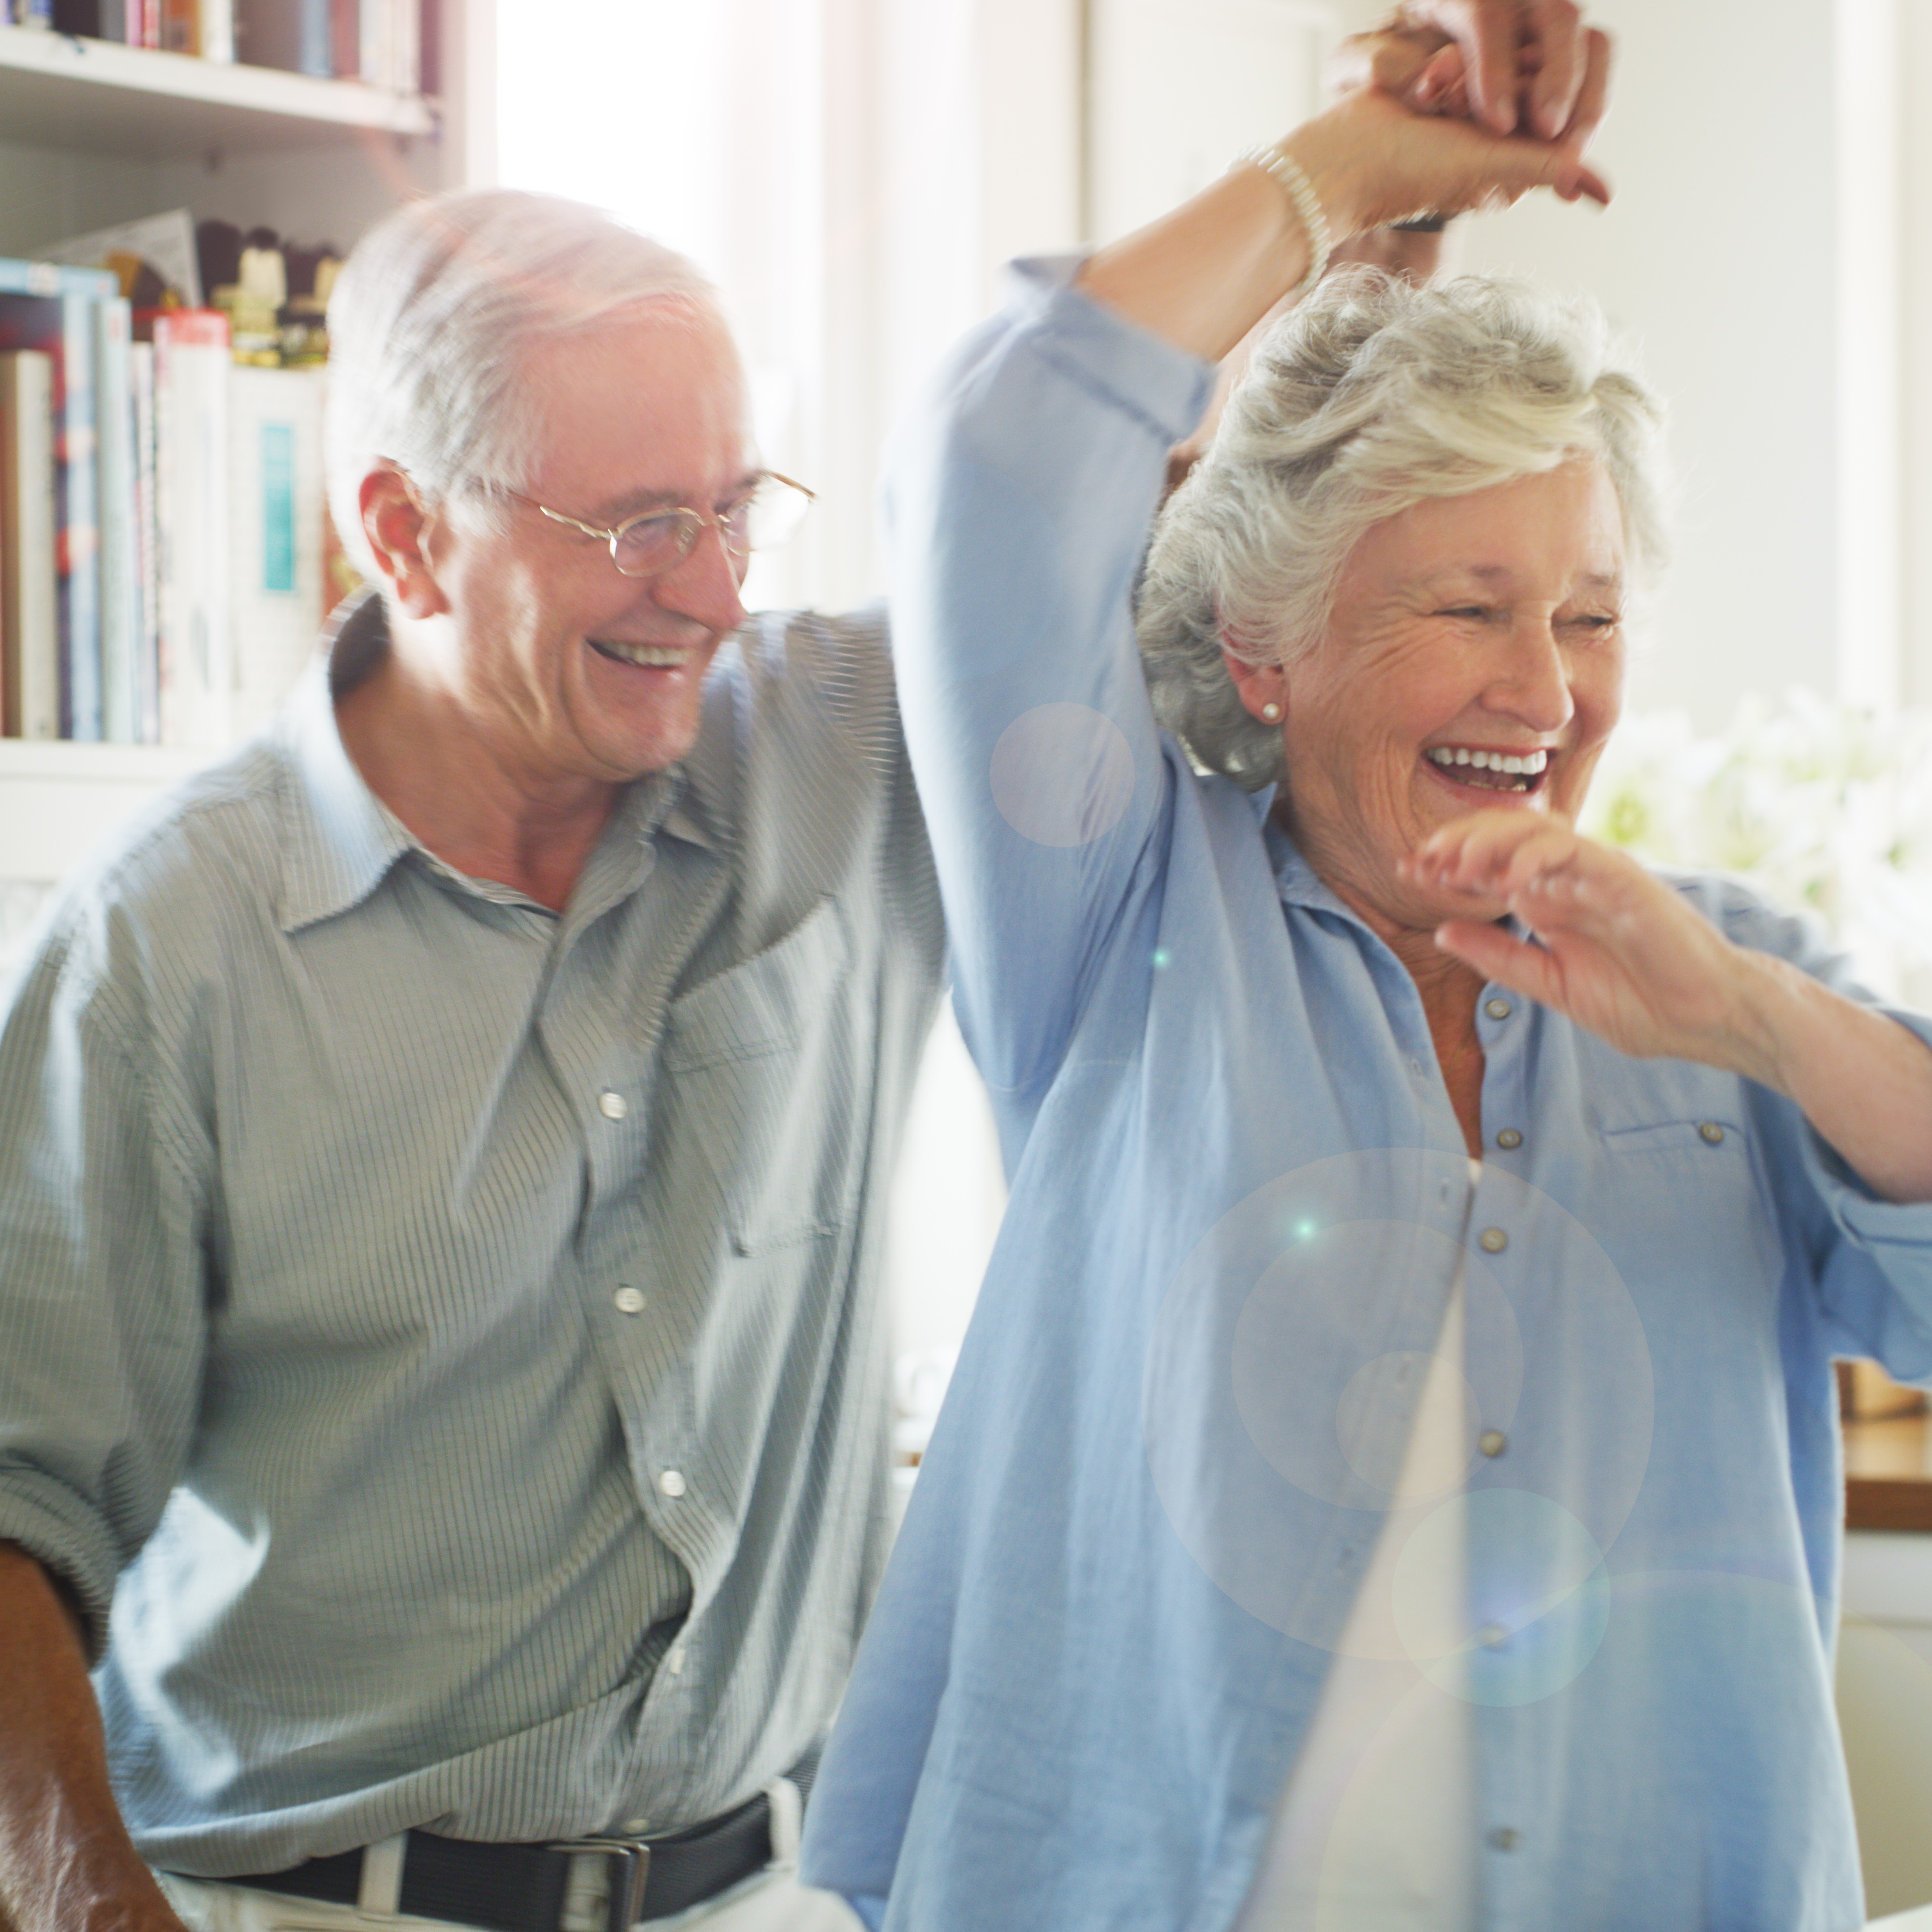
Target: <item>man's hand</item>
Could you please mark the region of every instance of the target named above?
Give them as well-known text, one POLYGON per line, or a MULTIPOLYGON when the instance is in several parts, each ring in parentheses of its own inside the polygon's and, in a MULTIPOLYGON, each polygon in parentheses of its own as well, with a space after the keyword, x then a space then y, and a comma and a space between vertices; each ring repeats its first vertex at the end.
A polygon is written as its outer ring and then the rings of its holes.
POLYGON ((0 1543, 0 1924, 15 1932, 185 1932, 124 1828, 110 1792, 98 1714, 79 1636, 62 1597, 40 1565, 16 1546, 0 1543))
POLYGON ((1549 140, 1562 140, 1580 157, 1601 120, 1607 99, 1611 45, 1606 34, 1584 26, 1580 10, 1571 0, 1406 0, 1377 28, 1345 40, 1330 68, 1330 83, 1341 88, 1370 84, 1420 111, 1466 116, 1503 135, 1523 130, 1549 140))

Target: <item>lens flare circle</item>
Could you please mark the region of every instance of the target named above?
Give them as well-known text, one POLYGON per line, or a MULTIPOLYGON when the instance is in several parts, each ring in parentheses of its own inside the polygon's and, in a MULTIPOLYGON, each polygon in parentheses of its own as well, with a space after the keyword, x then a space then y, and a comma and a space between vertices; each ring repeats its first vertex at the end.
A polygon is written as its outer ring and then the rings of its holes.
POLYGON ((1031 842, 1052 848, 1076 848, 1090 843, 1112 830, 1126 812, 1134 789, 1133 759, 1126 736, 1114 722, 1090 706, 1057 701, 1034 707, 1016 717, 998 739, 991 756, 990 782, 994 802, 1010 826, 1031 842))
POLYGON ((1649 1458, 1655 1408, 1652 1359, 1636 1303, 1600 1244, 1559 1203, 1516 1176, 1485 1168, 1475 1213, 1466 1159, 1449 1152, 1410 1148, 1349 1152, 1306 1165, 1258 1187, 1221 1218, 1189 1256, 1162 1299, 1148 1349, 1142 1390, 1143 1438, 1162 1508, 1185 1549, 1219 1588, 1255 1616, 1302 1642, 1342 1648, 1352 1600, 1385 1532, 1396 1559, 1387 1603, 1366 1604, 1346 1640, 1351 1654, 1411 1660, 1459 1696, 1502 1704, 1551 1694, 1594 1655, 1609 1610, 1602 1566, 1640 1491, 1649 1458), (1439 1470, 1418 1493, 1402 1494, 1403 1462, 1459 1269, 1464 1284, 1466 1343, 1458 1378, 1436 1366, 1460 1414, 1456 1478, 1470 1493, 1444 1497, 1439 1470), (1443 1623, 1444 1591, 1418 1587, 1456 1536, 1466 1539, 1466 1612, 1443 1623), (1502 1252, 1483 1251, 1480 1230, 1499 1226, 1510 1235, 1502 1252), (1506 1452, 1484 1456, 1478 1440, 1487 1430, 1507 1438, 1506 1452))

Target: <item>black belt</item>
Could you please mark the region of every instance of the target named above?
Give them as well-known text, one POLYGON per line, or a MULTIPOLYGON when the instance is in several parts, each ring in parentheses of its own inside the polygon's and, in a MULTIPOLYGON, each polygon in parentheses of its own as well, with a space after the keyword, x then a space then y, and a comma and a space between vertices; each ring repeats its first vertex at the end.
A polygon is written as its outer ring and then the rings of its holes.
MULTIPOLYGON (((609 1861, 608 1932, 626 1932, 636 1922, 666 1918, 711 1898, 768 1866, 772 1857, 769 1799, 761 1792, 728 1814, 685 1831, 649 1839, 604 1836, 552 1844, 499 1844, 455 1840, 414 1829, 408 1832, 398 1910, 404 1915, 488 1928, 488 1932, 558 1932, 573 1857, 596 1853, 609 1861)), ((275 1873, 225 1877, 220 1882, 353 1906, 358 1900, 364 1852, 360 1848, 275 1873)), ((808 1792, 820 1752, 816 1745, 788 1775, 803 1796, 808 1792)))

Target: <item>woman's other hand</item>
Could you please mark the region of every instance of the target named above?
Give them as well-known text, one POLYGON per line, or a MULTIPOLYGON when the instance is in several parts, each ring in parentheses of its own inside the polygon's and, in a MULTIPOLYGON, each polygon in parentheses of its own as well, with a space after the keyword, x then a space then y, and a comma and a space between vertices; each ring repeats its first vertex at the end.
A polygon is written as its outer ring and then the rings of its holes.
POLYGON ((1932 1048, 1887 1016, 1846 999, 1786 962, 1734 944, 1670 887, 1627 856, 1582 837, 1565 823, 1519 810, 1480 812, 1440 830, 1402 866, 1414 883, 1472 900, 1472 917, 1447 922, 1436 933, 1437 944, 1488 978, 1558 1010, 1627 1054, 1690 1059, 1738 1073, 1786 1095, 1874 1191, 1894 1201, 1932 1201, 1932 1048), (1532 944, 1493 922, 1500 906, 1538 936, 1532 944))

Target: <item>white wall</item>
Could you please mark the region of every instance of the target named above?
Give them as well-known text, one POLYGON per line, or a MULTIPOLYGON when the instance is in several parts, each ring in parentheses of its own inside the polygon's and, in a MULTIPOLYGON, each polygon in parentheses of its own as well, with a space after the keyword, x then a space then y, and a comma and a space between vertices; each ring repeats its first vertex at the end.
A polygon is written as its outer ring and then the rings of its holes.
MULTIPOLYGON (((1828 0, 1596 0, 1588 10, 1617 40, 1612 109, 1593 154, 1617 191, 1606 212, 1532 197, 1507 213, 1460 222, 1461 266, 1525 272, 1556 285, 1588 290, 1640 346, 1647 374, 1672 406, 1672 445, 1685 485, 1676 563, 1630 695, 1636 706, 1683 706, 1706 728, 1726 720, 1744 689, 1777 694, 1793 681, 1835 689, 1837 405, 1834 232, 1834 17, 1828 0)), ((1342 0, 1343 10, 1358 25, 1382 10, 1368 0, 1342 0)))

